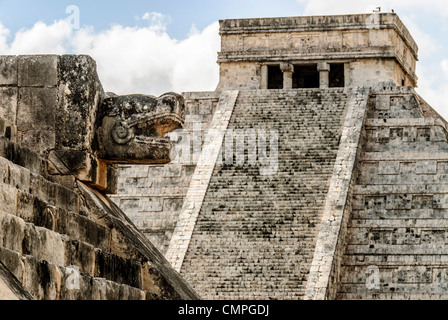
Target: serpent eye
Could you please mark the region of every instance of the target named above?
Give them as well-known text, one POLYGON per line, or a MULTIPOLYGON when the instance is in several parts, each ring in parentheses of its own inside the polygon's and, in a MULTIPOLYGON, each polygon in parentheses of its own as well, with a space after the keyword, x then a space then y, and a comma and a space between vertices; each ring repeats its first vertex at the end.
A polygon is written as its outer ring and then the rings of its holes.
POLYGON ((134 137, 134 130, 133 128, 129 128, 125 123, 121 122, 117 122, 112 129, 111 134, 114 141, 118 144, 125 144, 132 140, 134 137))

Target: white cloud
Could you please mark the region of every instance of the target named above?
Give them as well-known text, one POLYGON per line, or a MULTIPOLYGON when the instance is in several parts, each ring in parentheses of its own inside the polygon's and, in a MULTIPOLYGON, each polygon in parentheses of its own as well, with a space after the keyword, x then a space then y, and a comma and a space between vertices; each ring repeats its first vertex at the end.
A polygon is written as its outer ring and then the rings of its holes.
POLYGON ((153 30, 163 32, 165 32, 167 24, 171 23, 172 21, 170 17, 161 13, 157 12, 147 12, 140 18, 143 20, 147 20, 149 23, 149 27, 153 30))
POLYGON ((425 100, 446 120, 448 120, 448 106, 447 102, 448 92, 448 77, 441 78, 426 68, 422 68, 420 71, 419 80, 419 86, 416 90, 421 96, 425 100))
POLYGON ((433 21, 427 21, 423 20, 434 18, 434 21, 445 21, 448 16, 448 1, 444 0, 351 0, 338 1, 317 0, 297 0, 298 3, 304 7, 303 15, 323 15, 330 14, 371 13, 377 6, 381 7, 381 12, 391 12, 392 8, 397 13, 410 32, 419 47, 419 61, 417 65, 418 86, 417 91, 430 105, 446 119, 448 119, 448 59, 446 59, 448 52, 448 44, 445 37, 441 39, 437 37, 437 31, 433 35, 421 30, 424 29, 423 23, 428 22, 430 26, 433 21), (417 25, 414 21, 417 16, 421 16, 426 13, 425 19, 420 19, 421 25, 417 25))
MULTIPOLYGON (((139 93, 158 95, 168 91, 199 91, 214 90, 218 82, 219 69, 216 63, 217 53, 220 49, 219 27, 218 21, 199 31, 193 24, 186 40, 179 41, 169 36, 166 31, 166 25, 171 22, 169 17, 156 12, 141 14, 139 19, 147 21, 147 26, 127 27, 116 25, 100 32, 95 31, 92 27, 83 27, 79 30, 73 29, 68 21, 61 20, 48 25, 40 21, 31 28, 21 30, 13 35, 0 22, 0 54, 75 53, 91 55, 97 62, 98 70, 104 89, 118 94, 139 93)), ((418 92, 438 111, 448 120, 448 58, 442 54, 448 45, 425 32, 407 16, 400 14, 401 18, 410 31, 420 48, 417 69, 419 80, 418 92)), ((304 14, 340 14, 346 12, 368 12, 369 0, 349 0, 342 2, 318 0, 299 0, 304 4, 305 10, 304 14)), ((441 9, 439 15, 448 14, 448 1, 426 0, 393 0, 387 1, 379 0, 374 4, 382 7, 384 12, 386 8, 399 9, 408 5, 415 10, 426 5, 441 9)))
POLYGON ((442 60, 441 64, 440 64, 445 77, 447 77, 448 79, 448 59, 443 59, 445 60, 442 60))
POLYGON ((70 23, 65 20, 61 20, 47 26, 44 22, 38 22, 30 29, 25 29, 16 33, 13 41, 9 48, 10 53, 31 54, 47 54, 45 53, 60 54, 65 53, 67 48, 68 43, 67 42, 72 34, 72 27, 70 23))
POLYGON ((434 37, 429 34, 425 32, 416 24, 411 19, 404 15, 399 17, 400 18, 410 33, 412 37, 417 44, 419 49, 418 52, 419 60, 423 61, 430 58, 432 54, 436 53, 437 51, 441 49, 441 44, 434 37))
POLYGON ((0 22, 0 52, 7 52, 8 48, 7 40, 10 33, 8 29, 6 29, 0 22))
POLYGON ((87 54, 96 59, 99 75, 105 90, 114 92, 118 94, 139 93, 158 95, 168 91, 174 91, 178 92, 196 90, 214 90, 218 82, 218 68, 216 61, 219 46, 218 23, 213 23, 201 31, 193 28, 188 37, 182 41, 171 38, 166 32, 166 24, 170 22, 170 18, 159 13, 148 13, 143 15, 141 19, 148 21, 148 25, 141 27, 127 27, 115 25, 106 30, 99 32, 90 27, 83 27, 79 30, 73 29, 66 20, 57 21, 49 25, 39 22, 29 29, 24 29, 16 33, 8 44, 8 37, 9 31, 0 24, 0 54, 32 54, 45 53, 62 54, 66 53, 87 54))
POLYGON ((216 63, 217 57, 217 53, 220 49, 220 39, 218 34, 219 26, 218 21, 206 27, 201 33, 194 27, 192 27, 189 37, 185 40, 179 43, 176 53, 176 57, 174 66, 173 79, 174 87, 184 91, 191 91, 214 90, 218 82, 219 70, 216 63))

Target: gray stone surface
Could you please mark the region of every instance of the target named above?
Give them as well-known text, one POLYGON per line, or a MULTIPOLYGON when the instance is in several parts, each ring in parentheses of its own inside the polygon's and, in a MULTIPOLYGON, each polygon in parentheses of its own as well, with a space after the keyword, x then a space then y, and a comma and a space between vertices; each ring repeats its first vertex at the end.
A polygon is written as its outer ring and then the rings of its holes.
POLYGON ((308 278, 305 299, 320 300, 335 299, 340 269, 340 259, 341 253, 344 249, 344 243, 339 239, 344 238, 351 209, 351 202, 347 200, 351 195, 356 173, 356 161, 359 155, 362 130, 365 118, 370 88, 357 88, 352 90, 346 113, 339 148, 326 198, 319 232, 308 278))
POLYGON ((278 170, 266 175, 259 174, 262 163, 227 164, 223 161, 215 166, 208 188, 193 229, 191 239, 180 272, 204 298, 215 299, 300 299, 304 297, 306 284, 324 204, 338 148, 341 128, 348 98, 346 93, 339 89, 315 90, 254 90, 240 91, 228 128, 234 130, 252 128, 258 130, 278 130, 278 170))
POLYGON ((5 56, 1 56, 0 61, 0 85, 17 85, 18 81, 17 70, 18 72, 17 65, 17 57, 15 56, 11 56, 3 55, 5 56))
POLYGON ((103 91, 93 59, 84 55, 48 55, 0 56, 0 252, 0 299, 15 299, 273 299, 448 299, 447 211, 448 207, 448 124, 415 92, 417 45, 396 14, 375 12, 375 14, 220 20, 221 50, 218 54, 221 78, 216 91, 163 95, 159 98, 140 95, 119 96, 103 91), (315 64, 321 89, 293 89, 300 64, 315 64), (283 73, 282 90, 268 90, 270 66, 278 66, 283 73), (334 62, 340 64, 336 84, 344 83, 346 88, 330 89, 334 62), (118 191, 113 203, 105 194, 118 191))
POLYGON ((365 138, 358 166, 359 167, 352 197, 353 205, 347 230, 346 245, 342 258, 340 282, 337 295, 337 299, 446 299, 447 289, 444 278, 448 267, 445 249, 446 240, 445 235, 447 226, 445 222, 447 203, 445 168, 447 143, 445 122, 435 114, 429 112, 428 107, 418 103, 419 98, 411 89, 403 87, 389 87, 379 90, 375 90, 370 100, 367 119, 364 131, 365 138), (367 270, 374 270, 375 276, 367 270))
POLYGON ((204 141, 203 148, 193 175, 180 213, 177 219, 176 225, 166 255, 167 259, 176 270, 180 272, 185 255, 189 247, 193 231, 206 194, 207 189, 216 163, 220 155, 220 151, 223 141, 238 95, 238 90, 225 91, 221 94, 218 105, 212 119, 207 136, 204 141))
MULTIPOLYGON (((0 100, 0 237, 0 299, 141 299, 198 299, 200 298, 169 264, 163 256, 107 196, 104 192, 115 192, 117 185, 115 164, 106 162, 111 159, 97 154, 99 146, 96 134, 101 114, 101 103, 105 96, 96 73, 96 64, 90 57, 69 55, 1 57, 0 100), (89 186, 82 184, 79 180, 87 182, 89 186)), ((169 108, 179 108, 173 111, 183 112, 183 102, 176 106, 166 94, 149 120, 138 124, 155 124, 148 130, 158 130, 159 137, 174 129, 169 124, 169 108)), ((153 152, 153 161, 162 163, 168 160, 153 152)), ((122 160, 138 159, 131 149, 122 160)), ((137 114, 128 110, 128 120, 137 114)), ((182 124, 184 114, 180 114, 177 123, 182 124)), ((154 201, 154 210, 163 203, 154 201)), ((151 145, 143 142, 149 150, 151 145)), ((171 208, 176 205, 166 204, 171 208)))
POLYGON ((58 81, 57 66, 59 57, 56 55, 23 55, 18 57, 18 86, 23 87, 55 87, 58 81))

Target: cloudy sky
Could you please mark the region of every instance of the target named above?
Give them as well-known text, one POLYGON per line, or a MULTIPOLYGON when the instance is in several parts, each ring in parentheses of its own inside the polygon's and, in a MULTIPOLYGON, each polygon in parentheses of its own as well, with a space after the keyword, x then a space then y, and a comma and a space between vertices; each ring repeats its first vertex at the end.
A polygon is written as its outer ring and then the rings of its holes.
POLYGON ((369 13, 378 6, 385 12, 395 11, 408 28, 419 46, 419 60, 417 67, 419 94, 448 120, 448 0, 342 0, 338 1, 320 0, 237 0, 215 1, 190 0, 186 1, 154 0, 101 1, 83 0, 0 0, 0 54, 75 53, 91 55, 97 62, 99 75, 105 90, 119 94, 140 93, 159 95, 168 91, 180 92, 214 90, 218 82, 217 52, 220 45, 218 26, 218 19, 261 17, 359 13, 369 13))

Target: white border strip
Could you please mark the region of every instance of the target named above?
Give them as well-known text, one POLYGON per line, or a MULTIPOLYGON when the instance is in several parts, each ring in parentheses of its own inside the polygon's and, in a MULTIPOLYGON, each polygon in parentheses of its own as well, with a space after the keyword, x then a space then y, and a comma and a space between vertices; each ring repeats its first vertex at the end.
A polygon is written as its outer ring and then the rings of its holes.
POLYGON ((365 117, 370 89, 361 87, 352 89, 337 156, 324 206, 322 218, 312 263, 310 268, 304 300, 322 300, 332 298, 332 274, 337 276, 338 272, 332 268, 339 268, 335 263, 340 253, 338 250, 343 250, 341 241, 344 242, 346 224, 350 213, 347 207, 348 199, 357 157, 362 130, 365 117))
POLYGON ((180 213, 165 257, 176 271, 180 272, 184 258, 186 254, 201 207, 221 148, 226 130, 230 121, 239 91, 237 90, 223 91, 220 96, 218 104, 212 120, 196 167, 193 175, 180 213))

